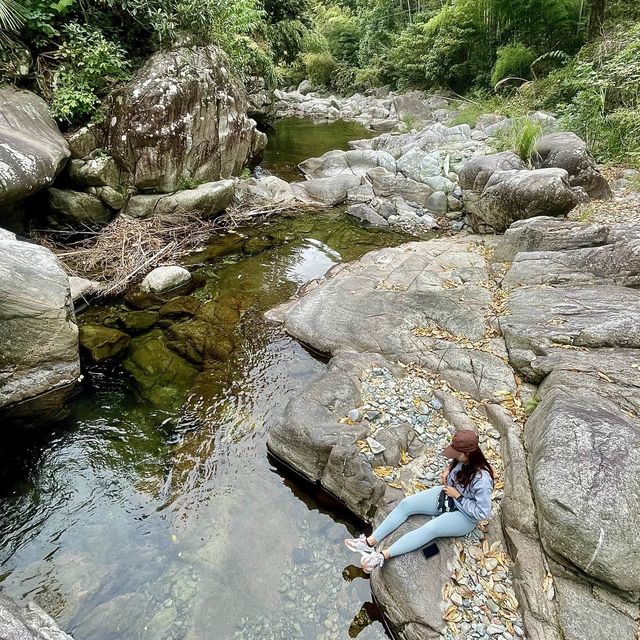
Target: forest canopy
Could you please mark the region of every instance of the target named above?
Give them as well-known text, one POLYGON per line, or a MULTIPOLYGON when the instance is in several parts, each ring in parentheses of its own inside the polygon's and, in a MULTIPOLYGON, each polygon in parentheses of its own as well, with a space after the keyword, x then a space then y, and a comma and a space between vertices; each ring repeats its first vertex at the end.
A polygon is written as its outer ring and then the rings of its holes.
POLYGON ((294 87, 307 78, 316 87, 340 93, 352 93, 386 85, 396 90, 444 91, 466 96, 471 101, 466 117, 472 119, 474 111, 499 110, 513 113, 539 108, 557 111, 603 158, 619 156, 619 150, 640 147, 640 63, 640 4, 615 0, 197 0, 0 0, 0 73, 1 79, 37 90, 48 99, 60 123, 74 124, 97 115, 101 98, 117 83, 123 81, 154 51, 188 44, 217 44, 225 50, 244 79, 261 76, 269 86, 294 87))

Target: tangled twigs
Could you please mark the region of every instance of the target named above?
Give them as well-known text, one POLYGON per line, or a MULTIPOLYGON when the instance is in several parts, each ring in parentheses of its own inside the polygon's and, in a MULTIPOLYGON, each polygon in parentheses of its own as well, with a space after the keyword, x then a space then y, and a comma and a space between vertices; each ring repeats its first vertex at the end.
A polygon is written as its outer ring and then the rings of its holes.
POLYGON ((63 244, 55 234, 45 231, 38 232, 38 241, 52 250, 70 274, 91 279, 105 284, 104 293, 113 294, 122 292, 130 284, 145 275, 147 271, 162 262, 174 261, 184 254, 209 240, 219 227, 217 222, 204 220, 196 215, 182 215, 164 219, 155 217, 144 220, 131 219, 120 216, 101 230, 88 234, 87 238, 72 244, 63 244))

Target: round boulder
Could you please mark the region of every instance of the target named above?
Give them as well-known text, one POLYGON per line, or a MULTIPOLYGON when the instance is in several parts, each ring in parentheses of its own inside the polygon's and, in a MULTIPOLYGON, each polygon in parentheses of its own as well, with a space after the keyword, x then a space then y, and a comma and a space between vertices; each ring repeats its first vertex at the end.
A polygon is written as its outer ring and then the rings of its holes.
POLYGON ((160 294, 177 288, 190 282, 192 277, 189 271, 180 266, 166 266, 156 268, 147 275, 140 286, 141 290, 145 293, 149 293, 160 294))

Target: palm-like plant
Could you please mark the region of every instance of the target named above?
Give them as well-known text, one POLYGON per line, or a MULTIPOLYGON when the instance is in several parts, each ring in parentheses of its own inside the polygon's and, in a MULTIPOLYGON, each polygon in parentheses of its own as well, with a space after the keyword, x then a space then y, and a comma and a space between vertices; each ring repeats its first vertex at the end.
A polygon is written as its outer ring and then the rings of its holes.
POLYGON ((27 11, 25 7, 16 0, 0 0, 0 46, 9 44, 12 42, 10 34, 17 32, 24 23, 27 16, 27 11))

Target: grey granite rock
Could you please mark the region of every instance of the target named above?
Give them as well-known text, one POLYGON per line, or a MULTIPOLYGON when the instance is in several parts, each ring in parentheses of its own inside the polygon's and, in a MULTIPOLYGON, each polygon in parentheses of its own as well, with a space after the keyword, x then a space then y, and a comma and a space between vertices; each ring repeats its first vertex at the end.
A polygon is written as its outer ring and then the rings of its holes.
POLYGON ((9 640, 73 640, 71 636, 60 630, 53 619, 44 611, 34 603, 30 602, 18 604, 0 593, 0 637, 9 640))
POLYGON ((21 200, 52 184, 63 168, 70 154, 68 144, 60 132, 44 100, 33 93, 6 86, 0 89, 0 204, 5 207, 21 200))

